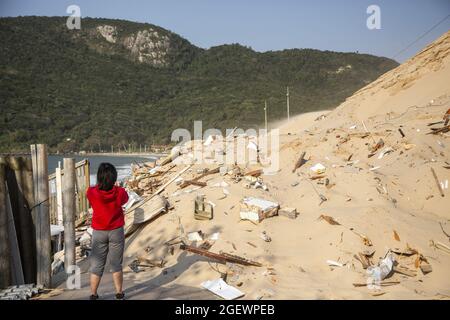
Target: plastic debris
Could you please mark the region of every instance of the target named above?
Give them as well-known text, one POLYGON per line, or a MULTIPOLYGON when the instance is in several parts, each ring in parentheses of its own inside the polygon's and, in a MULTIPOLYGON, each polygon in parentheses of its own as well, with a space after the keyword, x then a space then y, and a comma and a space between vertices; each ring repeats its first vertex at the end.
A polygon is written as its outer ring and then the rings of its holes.
POLYGON ((318 163, 316 164, 309 169, 313 171, 313 172, 317 174, 321 174, 325 173, 326 169, 327 168, 320 163, 318 163))
POLYGON ((329 266, 340 267, 344 267, 344 264, 338 262, 333 260, 327 260, 326 262, 329 266))
POLYGON ((226 300, 233 300, 241 297, 245 295, 244 293, 237 289, 227 284, 224 280, 220 278, 218 279, 210 281, 210 280, 201 283, 202 287, 210 291, 216 295, 226 300))
POLYGON ((388 252, 385 258, 377 265, 379 266, 371 266, 367 268, 367 274, 372 277, 372 279, 375 283, 379 282, 387 277, 392 273, 395 261, 395 258, 393 253, 389 251, 388 252))
POLYGON ((262 233, 260 235, 261 239, 262 239, 266 242, 270 242, 272 241, 271 237, 267 235, 266 231, 262 231, 262 233))

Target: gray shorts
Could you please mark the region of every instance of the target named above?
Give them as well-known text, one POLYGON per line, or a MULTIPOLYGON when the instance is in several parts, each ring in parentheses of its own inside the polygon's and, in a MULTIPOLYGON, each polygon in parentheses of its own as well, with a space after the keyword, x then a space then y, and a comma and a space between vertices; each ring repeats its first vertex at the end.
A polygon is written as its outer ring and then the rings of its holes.
POLYGON ((92 249, 90 257, 90 272, 101 277, 103 274, 106 262, 108 256, 110 267, 112 273, 122 271, 123 256, 125 239, 124 234, 124 228, 123 227, 112 230, 93 230, 92 239, 92 249))

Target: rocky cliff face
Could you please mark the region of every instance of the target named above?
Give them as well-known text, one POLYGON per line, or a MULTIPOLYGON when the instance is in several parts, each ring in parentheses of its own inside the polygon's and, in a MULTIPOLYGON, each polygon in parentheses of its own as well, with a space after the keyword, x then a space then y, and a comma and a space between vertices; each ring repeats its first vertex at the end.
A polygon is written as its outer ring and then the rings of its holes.
POLYGON ((146 29, 135 32, 128 35, 121 35, 115 26, 107 25, 100 25, 96 27, 96 29, 99 35, 107 42, 115 44, 119 44, 125 48, 129 52, 132 59, 141 63, 145 63, 160 67, 169 65, 168 56, 171 44, 169 36, 161 33, 150 27, 146 29))
POLYGON ((96 28, 100 35, 107 41, 111 43, 116 43, 117 35, 117 28, 113 26, 107 25, 101 25, 96 28))

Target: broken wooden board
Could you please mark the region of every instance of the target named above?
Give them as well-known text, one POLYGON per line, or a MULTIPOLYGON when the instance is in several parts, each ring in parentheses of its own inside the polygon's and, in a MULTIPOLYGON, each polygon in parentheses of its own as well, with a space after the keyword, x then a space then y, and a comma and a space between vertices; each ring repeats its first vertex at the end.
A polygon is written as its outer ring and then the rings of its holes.
POLYGON ((327 221, 330 225, 341 225, 340 223, 336 221, 333 217, 325 215, 324 216, 323 214, 319 216, 318 220, 323 220, 327 221))
POLYGON ((190 180, 185 181, 180 185, 180 189, 186 188, 188 186, 192 184, 194 183, 192 182, 198 182, 200 179, 209 175, 219 173, 220 169, 220 167, 217 167, 217 168, 209 170, 190 180))
POLYGON ((168 202, 163 196, 159 195, 155 195, 154 197, 140 206, 128 212, 125 216, 125 224, 124 228, 126 237, 135 232, 138 226, 144 223, 149 222, 160 216, 163 212, 164 214, 167 210, 168 202))
POLYGON ((431 167, 431 171, 433 175, 439 191, 441 196, 443 197, 445 196, 440 183, 436 173, 434 169, 432 168, 431 167))
POLYGON ((414 277, 417 275, 417 271, 416 270, 412 270, 404 266, 400 265, 397 265, 393 267, 393 271, 397 273, 399 273, 410 277, 414 277))
POLYGON ((283 216, 292 219, 296 219, 298 214, 296 208, 285 207, 280 209, 279 208, 278 214, 279 216, 283 216))
POLYGON ((274 216, 278 214, 279 204, 274 202, 262 199, 252 197, 248 197, 241 200, 240 217, 243 220, 249 220, 255 222, 260 222, 266 218, 274 216))
POLYGON ((302 152, 302 153, 296 163, 293 170, 292 169, 292 173, 296 173, 294 172, 303 165, 306 161, 305 162, 304 158, 306 154, 306 152, 302 152))
POLYGON ((191 246, 185 245, 181 245, 180 248, 182 250, 188 251, 193 253, 213 259, 222 263, 224 263, 228 262, 240 264, 248 266, 251 266, 262 267, 262 264, 258 262, 253 261, 237 256, 225 253, 215 253, 199 248, 198 248, 191 246))

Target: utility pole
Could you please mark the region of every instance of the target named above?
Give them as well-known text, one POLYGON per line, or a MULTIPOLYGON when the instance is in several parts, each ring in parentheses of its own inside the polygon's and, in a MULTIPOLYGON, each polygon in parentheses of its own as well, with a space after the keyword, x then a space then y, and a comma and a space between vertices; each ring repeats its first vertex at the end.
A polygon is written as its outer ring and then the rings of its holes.
POLYGON ((267 102, 265 99, 265 105, 264 109, 265 115, 265 125, 266 135, 268 131, 267 113, 267 102))
POLYGON ((289 87, 287 87, 287 95, 286 93, 287 99, 287 118, 289 122, 290 119, 290 100, 289 91, 289 87))

